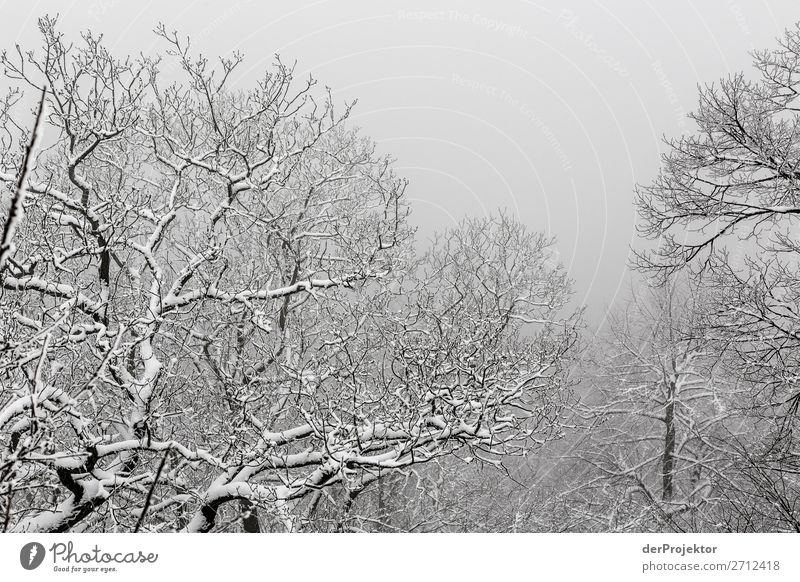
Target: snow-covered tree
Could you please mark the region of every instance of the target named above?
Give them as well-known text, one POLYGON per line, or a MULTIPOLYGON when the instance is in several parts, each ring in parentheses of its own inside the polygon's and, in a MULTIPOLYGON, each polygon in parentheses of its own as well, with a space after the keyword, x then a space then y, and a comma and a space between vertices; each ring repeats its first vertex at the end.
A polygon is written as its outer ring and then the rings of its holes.
POLYGON ((228 88, 241 55, 210 62, 191 53, 188 43, 160 26, 156 31, 166 45, 167 68, 158 57, 115 58, 92 32, 75 44, 62 38, 53 19, 41 19, 42 49, 2 54, 2 65, 13 86, 0 107, 0 182, 4 183, 2 260, 0 267, 0 486, 5 529, 13 531, 150 531, 299 530, 318 517, 321 497, 346 501, 380 477, 466 449, 489 462, 530 451, 559 435, 563 382, 562 361, 575 340, 576 315, 561 316, 570 295, 570 282, 552 258, 552 239, 530 233, 506 216, 470 221, 440 237, 422 257, 414 254, 404 186, 370 140, 345 124, 351 107, 340 108, 310 80, 300 81, 279 61, 248 91, 228 88), (44 93, 44 116, 38 125, 23 111, 31 96, 44 93))
MULTIPOLYGON (((742 475, 753 476, 745 490, 761 490, 760 497, 772 506, 757 512, 776 518, 766 528, 797 528, 796 506, 800 501, 798 439, 798 409, 800 402, 800 281, 797 219, 800 214, 800 148, 798 102, 800 83, 800 26, 788 30, 776 49, 754 53, 755 76, 738 73, 702 89, 698 108, 691 116, 698 128, 695 133, 670 142, 661 173, 651 185, 639 189, 637 199, 642 234, 658 242, 655 248, 639 254, 639 267, 663 276, 688 267, 709 293, 708 328, 725 345, 728 356, 735 360, 731 373, 749 387, 747 400, 736 404, 754 428, 749 439, 740 443, 742 475)), ((740 505, 746 515, 753 506, 752 499, 740 505)))
POLYGON ((724 374, 719 346, 703 327, 704 293, 698 288, 672 280, 664 287, 632 290, 627 301, 609 316, 605 329, 596 339, 593 363, 587 372, 585 396, 579 409, 587 425, 586 441, 575 452, 590 469, 576 488, 570 506, 583 517, 586 529, 597 531, 702 531, 709 528, 720 499, 714 484, 728 479, 729 454, 727 443, 732 425, 739 426, 730 410, 738 389, 724 374))

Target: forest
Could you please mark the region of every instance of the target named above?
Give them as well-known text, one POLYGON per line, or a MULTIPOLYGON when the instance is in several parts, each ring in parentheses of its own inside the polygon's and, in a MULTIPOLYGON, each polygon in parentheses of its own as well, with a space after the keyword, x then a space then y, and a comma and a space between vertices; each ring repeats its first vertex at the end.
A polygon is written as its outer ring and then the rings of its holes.
POLYGON ((466 218, 425 242, 414 232, 405 178, 349 117, 355 108, 278 58, 247 91, 229 87, 243 55, 203 58, 182 35, 158 25, 158 56, 116 55, 98 34, 64 35, 56 18, 42 17, 39 47, 3 47, 0 136, 0 528, 9 532, 800 532, 800 439, 795 438, 800 405, 800 27, 791 28, 774 48, 753 53, 753 67, 703 85, 688 120, 693 132, 669 140, 658 177, 630 191, 639 219, 628 287, 597 330, 589 324, 552 235, 532 231, 510 211, 466 218))

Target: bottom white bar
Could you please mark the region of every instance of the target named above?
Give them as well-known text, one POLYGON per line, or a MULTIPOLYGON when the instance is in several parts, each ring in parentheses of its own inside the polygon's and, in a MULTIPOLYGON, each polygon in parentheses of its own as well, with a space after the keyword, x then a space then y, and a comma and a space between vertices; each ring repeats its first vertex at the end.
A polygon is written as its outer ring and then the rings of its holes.
POLYGON ((798 537, 791 534, 327 534, 220 534, 194 535, 144 534, 1 534, 0 539, 0 580, 76 580, 88 578, 119 581, 182 580, 189 576, 202 580, 284 580, 289 579, 334 581, 375 580, 497 580, 700 580, 800 580, 798 537))

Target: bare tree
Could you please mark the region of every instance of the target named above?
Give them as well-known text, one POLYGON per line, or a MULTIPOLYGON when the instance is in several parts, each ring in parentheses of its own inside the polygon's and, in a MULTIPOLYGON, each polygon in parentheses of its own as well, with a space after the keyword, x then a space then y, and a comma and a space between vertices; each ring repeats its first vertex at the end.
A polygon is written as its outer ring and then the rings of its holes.
POLYGON ((704 327, 704 293, 698 288, 672 278, 666 287, 632 290, 628 301, 609 317, 606 330, 598 338, 585 396, 580 408, 587 423, 587 441, 575 450, 575 456, 591 468, 572 488, 571 507, 585 519, 585 528, 596 531, 713 531, 721 499, 717 486, 731 479, 728 439, 742 430, 732 411, 739 387, 727 378, 720 346, 704 327))
POLYGON ((643 235, 659 241, 656 249, 639 254, 638 266, 664 276, 688 265, 714 297, 707 318, 715 336, 725 342, 734 359, 733 374, 749 386, 749 398, 737 404, 758 430, 739 447, 743 454, 742 474, 753 476, 748 488, 760 489, 763 500, 776 494, 772 484, 779 483, 784 496, 779 505, 794 507, 799 499, 797 437, 800 366, 800 274, 797 269, 800 246, 797 235, 798 199, 798 128, 800 124, 797 102, 800 73, 800 28, 794 26, 780 41, 777 49, 754 53, 756 76, 752 81, 740 73, 701 90, 698 110, 691 115, 698 128, 697 134, 670 141, 662 172, 652 185, 638 189, 637 201, 643 235))
POLYGON ((468 222, 441 237, 423 257, 414 256, 403 182, 393 174, 390 160, 377 156, 373 143, 345 124, 351 106, 340 109, 310 80, 297 82, 292 69, 279 61, 248 91, 232 91, 227 85, 242 56, 221 59, 216 66, 191 54, 188 42, 160 26, 157 31, 183 81, 165 78, 159 58, 114 58, 92 32, 74 45, 64 39, 51 18, 39 21, 44 43, 41 51, 2 55, 6 76, 15 83, 0 109, 0 179, 11 194, 0 276, 0 471, 6 528, 15 531, 299 530, 317 518, 321 495, 353 500, 370 482, 464 449, 490 463, 512 454, 524 455, 559 435, 563 382, 562 361, 574 342, 578 314, 563 316, 571 284, 552 257, 552 239, 530 233, 506 216, 468 222), (24 150, 32 141, 21 108, 26 88, 47 94, 41 144, 30 164, 24 150), (24 220, 12 212, 23 189, 24 220))

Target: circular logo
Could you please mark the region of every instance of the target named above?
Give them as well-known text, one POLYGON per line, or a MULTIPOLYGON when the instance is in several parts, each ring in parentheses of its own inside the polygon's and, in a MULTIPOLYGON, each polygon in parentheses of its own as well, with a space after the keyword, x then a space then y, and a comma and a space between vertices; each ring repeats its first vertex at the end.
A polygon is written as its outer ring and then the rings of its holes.
POLYGON ((37 542, 30 542, 23 546, 20 552, 20 562, 23 568, 27 570, 33 570, 40 566, 45 557, 45 549, 43 545, 37 542))

